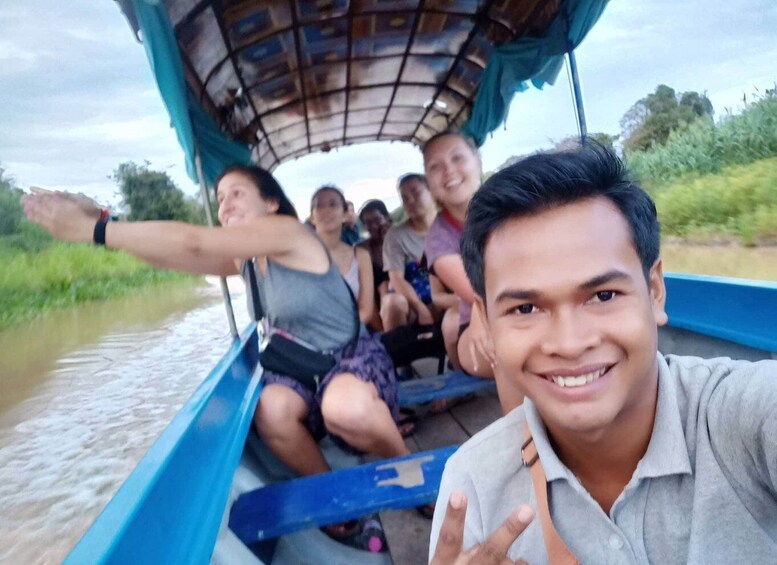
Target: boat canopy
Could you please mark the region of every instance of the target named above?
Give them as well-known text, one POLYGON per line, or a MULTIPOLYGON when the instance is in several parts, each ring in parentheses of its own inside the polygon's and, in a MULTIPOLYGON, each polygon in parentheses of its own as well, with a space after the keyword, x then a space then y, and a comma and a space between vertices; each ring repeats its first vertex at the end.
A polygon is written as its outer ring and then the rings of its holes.
POLYGON ((437 133, 450 128, 460 128, 479 144, 504 121, 513 94, 533 86, 540 88, 556 79, 566 53, 575 49, 603 12, 606 0, 117 0, 139 39, 143 42, 159 88, 186 156, 188 174, 197 181, 195 155, 199 153, 208 185, 227 164, 252 160, 270 171, 285 161, 314 152, 370 141, 404 141, 420 145, 437 133))

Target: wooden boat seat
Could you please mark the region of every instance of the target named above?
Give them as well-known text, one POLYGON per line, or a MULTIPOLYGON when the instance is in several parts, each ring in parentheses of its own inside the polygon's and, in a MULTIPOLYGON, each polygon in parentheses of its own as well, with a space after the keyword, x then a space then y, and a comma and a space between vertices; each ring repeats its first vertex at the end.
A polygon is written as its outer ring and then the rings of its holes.
POLYGON ((493 379, 473 377, 459 371, 455 371, 435 376, 400 382, 398 394, 400 406, 404 407, 418 405, 441 399, 450 398, 483 391, 495 391, 495 383, 493 379))
POLYGON ((384 460, 318 475, 272 484, 241 495, 233 504, 229 520, 229 528, 246 544, 274 538, 299 530, 346 521, 380 510, 410 508, 435 502, 445 463, 458 446, 450 446, 397 458, 384 460))

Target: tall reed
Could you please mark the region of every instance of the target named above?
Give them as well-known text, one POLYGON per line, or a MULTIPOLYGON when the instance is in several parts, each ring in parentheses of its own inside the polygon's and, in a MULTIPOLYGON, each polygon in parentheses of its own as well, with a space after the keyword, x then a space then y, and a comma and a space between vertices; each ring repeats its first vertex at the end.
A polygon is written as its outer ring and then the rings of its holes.
POLYGON ((664 185, 653 193, 664 234, 683 237, 729 235, 738 236, 745 245, 751 245, 777 242, 777 156, 748 164, 726 167, 720 173, 703 175, 687 175, 675 182, 664 185))
POLYGON ((770 89, 764 97, 751 104, 740 114, 726 116, 717 125, 708 120, 701 120, 684 129, 673 132, 667 142, 647 150, 628 153, 625 157, 628 165, 637 180, 649 189, 656 190, 670 182, 690 173, 702 174, 717 173, 727 166, 744 164, 771 157, 777 156, 777 93, 770 89))

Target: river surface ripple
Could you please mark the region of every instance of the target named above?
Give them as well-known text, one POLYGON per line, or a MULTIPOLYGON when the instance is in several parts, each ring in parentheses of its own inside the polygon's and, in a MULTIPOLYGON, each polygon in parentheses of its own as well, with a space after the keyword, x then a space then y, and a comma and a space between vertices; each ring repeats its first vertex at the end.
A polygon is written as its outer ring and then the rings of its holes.
MULTIPOLYGON (((0 563, 60 563, 160 434, 231 344, 226 318, 217 285, 193 288, 163 288, 138 293, 132 298, 102 302, 52 314, 11 334, 0 334, 0 548, 0 563)), ((234 301, 240 329, 248 322, 242 295, 234 301)))

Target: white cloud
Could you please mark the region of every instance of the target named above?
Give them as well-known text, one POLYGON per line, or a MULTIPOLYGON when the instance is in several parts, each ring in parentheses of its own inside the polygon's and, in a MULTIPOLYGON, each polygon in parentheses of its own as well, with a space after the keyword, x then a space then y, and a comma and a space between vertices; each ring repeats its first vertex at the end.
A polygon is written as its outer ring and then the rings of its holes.
POLYGON ((0 40, 0 64, 4 69, 3 73, 16 72, 19 70, 26 70, 32 68, 38 57, 36 53, 23 48, 18 45, 8 41, 0 40))
POLYGON ((64 140, 73 139, 86 139, 91 140, 98 139, 104 143, 124 143, 139 142, 148 143, 154 140, 167 129, 159 120, 157 116, 149 115, 136 119, 129 119, 114 121, 104 121, 79 125, 57 132, 51 132, 55 136, 64 140))

